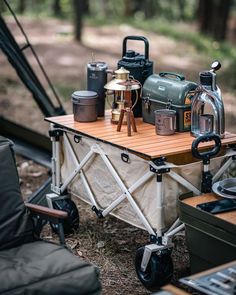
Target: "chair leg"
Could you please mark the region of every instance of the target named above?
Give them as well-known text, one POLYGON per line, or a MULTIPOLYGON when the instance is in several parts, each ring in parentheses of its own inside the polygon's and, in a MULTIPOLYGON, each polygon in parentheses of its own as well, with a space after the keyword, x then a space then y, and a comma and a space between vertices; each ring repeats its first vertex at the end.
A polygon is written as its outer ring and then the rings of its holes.
POLYGON ((63 225, 60 221, 58 224, 58 232, 60 243, 60 244, 66 248, 67 247, 66 245, 64 232, 63 225))
POLYGON ((47 223, 47 222, 48 221, 44 220, 38 216, 36 216, 33 218, 34 226, 34 230, 35 234, 39 237, 43 228, 47 223))

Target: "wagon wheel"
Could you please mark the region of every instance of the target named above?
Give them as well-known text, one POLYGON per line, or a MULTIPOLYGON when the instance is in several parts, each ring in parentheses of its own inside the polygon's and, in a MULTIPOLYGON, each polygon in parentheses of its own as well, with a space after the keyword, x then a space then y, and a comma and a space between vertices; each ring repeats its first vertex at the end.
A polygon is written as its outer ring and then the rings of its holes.
POLYGON ((152 253, 150 260, 145 271, 141 271, 141 264, 144 252, 145 247, 142 247, 137 250, 135 260, 135 266, 137 275, 142 284, 150 291, 156 291, 162 286, 170 282, 173 274, 173 265, 171 255, 171 249, 166 249, 160 250, 157 254, 157 252, 152 253))

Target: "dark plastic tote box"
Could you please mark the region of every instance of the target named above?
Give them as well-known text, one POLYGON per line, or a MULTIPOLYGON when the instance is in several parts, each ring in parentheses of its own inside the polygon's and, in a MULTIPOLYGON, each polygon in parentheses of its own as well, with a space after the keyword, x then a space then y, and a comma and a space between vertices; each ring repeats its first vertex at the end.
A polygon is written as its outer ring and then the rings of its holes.
POLYGON ((195 207, 195 204, 207 202, 213 200, 212 194, 207 194, 196 197, 192 197, 191 193, 180 196, 179 201, 179 212, 180 220, 185 224, 186 238, 186 242, 190 256, 190 263, 191 273, 195 273, 209 269, 236 259, 236 211, 232 211, 215 215, 206 212, 195 207))
POLYGON ((176 111, 176 131, 182 132, 185 131, 189 131, 191 128, 191 99, 197 86, 196 83, 185 80, 185 77, 181 75, 176 73, 166 72, 160 72, 162 73, 152 75, 147 78, 143 86, 142 93, 142 107, 143 121, 151 124, 155 124, 155 117, 154 112, 155 110, 168 108, 176 111))

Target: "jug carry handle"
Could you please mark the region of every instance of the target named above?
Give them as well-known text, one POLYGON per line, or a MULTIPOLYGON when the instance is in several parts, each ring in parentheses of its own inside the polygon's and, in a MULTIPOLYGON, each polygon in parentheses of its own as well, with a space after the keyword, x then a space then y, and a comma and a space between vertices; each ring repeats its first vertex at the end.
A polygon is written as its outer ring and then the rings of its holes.
POLYGON ((123 40, 123 49, 122 56, 125 56, 127 51, 127 40, 143 41, 145 46, 145 59, 148 60, 149 60, 149 43, 146 37, 140 36, 126 36, 123 40))
POLYGON ((173 79, 174 77, 177 81, 178 80, 182 81, 185 80, 185 76, 182 75, 177 73, 171 72, 160 72, 159 75, 160 77, 171 78, 173 79))
POLYGON ((208 164, 210 159, 211 158, 215 156, 219 153, 221 146, 221 140, 219 135, 215 134, 208 134, 210 135, 206 135, 200 136, 193 141, 191 151, 192 149, 192 155, 197 158, 203 160, 204 165, 205 164, 208 164), (211 150, 203 152, 199 152, 199 148, 198 147, 200 143, 208 142, 210 141, 214 141, 214 146, 211 150))

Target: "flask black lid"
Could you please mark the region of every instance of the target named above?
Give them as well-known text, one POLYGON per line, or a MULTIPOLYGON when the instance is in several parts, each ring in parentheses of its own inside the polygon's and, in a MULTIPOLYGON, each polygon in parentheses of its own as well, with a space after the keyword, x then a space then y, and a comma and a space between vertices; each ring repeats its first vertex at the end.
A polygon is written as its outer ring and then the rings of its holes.
POLYGON ((203 85, 207 86, 211 86, 213 82, 213 76, 211 72, 209 71, 202 71, 204 72, 200 72, 200 83, 203 85))

